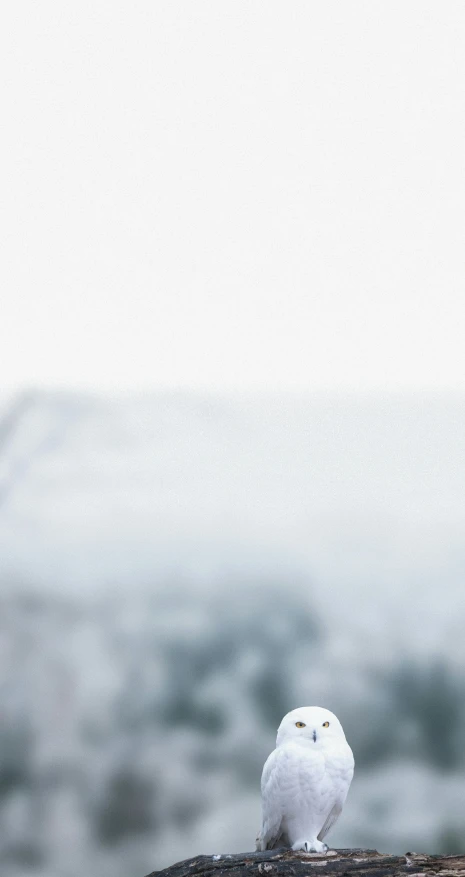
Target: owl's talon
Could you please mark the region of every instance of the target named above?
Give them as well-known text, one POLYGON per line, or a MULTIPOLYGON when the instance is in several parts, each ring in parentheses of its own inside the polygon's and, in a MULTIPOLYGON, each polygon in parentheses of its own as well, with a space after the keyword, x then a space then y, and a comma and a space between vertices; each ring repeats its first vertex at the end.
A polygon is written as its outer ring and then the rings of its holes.
POLYGON ((292 849, 295 851, 301 850, 308 853, 314 852, 324 854, 328 851, 328 846, 320 841, 316 839, 312 841, 304 840, 300 840, 293 844, 292 849))

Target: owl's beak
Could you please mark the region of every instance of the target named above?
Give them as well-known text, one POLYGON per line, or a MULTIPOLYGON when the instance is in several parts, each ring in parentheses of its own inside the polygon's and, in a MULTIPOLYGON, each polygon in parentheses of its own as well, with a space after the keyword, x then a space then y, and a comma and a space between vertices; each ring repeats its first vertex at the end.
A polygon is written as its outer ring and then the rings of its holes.
POLYGON ((316 742, 317 737, 316 730, 313 730, 313 742, 316 742))

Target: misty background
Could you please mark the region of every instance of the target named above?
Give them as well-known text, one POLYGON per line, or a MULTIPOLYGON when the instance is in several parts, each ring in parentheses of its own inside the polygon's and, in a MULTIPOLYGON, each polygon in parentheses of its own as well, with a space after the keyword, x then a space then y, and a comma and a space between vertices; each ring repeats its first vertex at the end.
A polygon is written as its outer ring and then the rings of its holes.
POLYGON ((357 770, 345 809, 330 838, 331 845, 376 847, 382 851, 465 852, 464 529, 465 524, 464 177, 465 10, 461 2, 323 3, 167 2, 48 2, 19 2, 3 10, 0 30, 3 110, 1 153, 3 232, 0 305, 0 862, 4 877, 141 876, 190 855, 251 850, 260 821, 260 773, 283 714, 298 705, 323 704, 338 713, 354 752, 357 770))

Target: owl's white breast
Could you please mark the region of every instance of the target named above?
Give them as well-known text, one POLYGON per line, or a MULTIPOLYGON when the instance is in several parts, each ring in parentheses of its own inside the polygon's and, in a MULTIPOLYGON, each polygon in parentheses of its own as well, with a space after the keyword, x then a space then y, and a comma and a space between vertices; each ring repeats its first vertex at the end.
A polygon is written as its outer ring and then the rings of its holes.
POLYGON ((275 752, 276 757, 274 768, 263 790, 265 794, 279 794, 283 817, 291 819, 304 811, 309 814, 326 816, 337 801, 345 799, 353 773, 353 757, 349 746, 345 743, 323 750, 290 741, 282 745, 275 752))
POLYGON ((282 754, 279 760, 280 786, 284 793, 287 789, 294 798, 320 797, 325 798, 330 794, 332 789, 351 780, 347 776, 348 771, 353 764, 353 760, 351 752, 347 744, 323 750, 290 742, 280 747, 282 754))

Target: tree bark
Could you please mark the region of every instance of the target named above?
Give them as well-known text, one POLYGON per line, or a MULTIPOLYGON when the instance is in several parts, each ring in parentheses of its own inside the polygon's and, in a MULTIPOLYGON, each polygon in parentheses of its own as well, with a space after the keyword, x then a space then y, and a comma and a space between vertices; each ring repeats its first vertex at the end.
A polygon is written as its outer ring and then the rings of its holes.
POLYGON ((413 877, 433 877, 437 874, 443 877, 465 877, 465 855, 442 856, 407 853, 401 856, 381 854, 374 850, 360 849, 331 850, 325 855, 284 850, 275 850, 228 855, 207 856, 203 855, 177 863, 163 870, 153 872, 146 877, 315 877, 322 874, 326 877, 389 877, 399 877, 404 874, 413 877))

